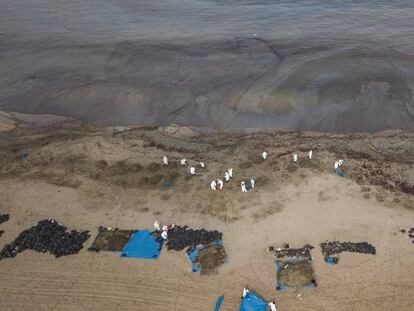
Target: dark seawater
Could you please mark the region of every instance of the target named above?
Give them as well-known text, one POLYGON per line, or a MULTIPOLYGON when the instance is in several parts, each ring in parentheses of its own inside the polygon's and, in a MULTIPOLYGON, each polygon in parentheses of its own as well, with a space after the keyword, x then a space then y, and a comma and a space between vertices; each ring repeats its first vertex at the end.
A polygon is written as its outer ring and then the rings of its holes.
POLYGON ((48 113, 64 115, 104 125, 130 125, 135 124, 164 125, 173 123, 213 127, 224 130, 248 127, 332 131, 373 131, 392 128, 414 129, 414 0, 377 1, 371 0, 283 0, 279 1, 137 0, 0 0, 0 109, 29 113, 48 113))

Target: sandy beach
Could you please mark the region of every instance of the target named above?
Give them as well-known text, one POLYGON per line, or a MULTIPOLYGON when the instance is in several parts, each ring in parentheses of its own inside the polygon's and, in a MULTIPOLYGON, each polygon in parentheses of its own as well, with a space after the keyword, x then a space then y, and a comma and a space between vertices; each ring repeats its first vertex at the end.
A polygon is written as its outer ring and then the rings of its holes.
POLYGON ((201 129, 174 126, 159 128, 98 128, 65 118, 2 113, 0 180, 0 214, 10 213, 10 220, 0 226, 5 232, 0 239, 0 248, 10 242, 23 230, 43 219, 54 218, 69 228, 90 231, 92 235, 79 254, 56 259, 51 255, 26 251, 13 258, 0 260, 0 309, 5 310, 164 310, 213 310, 218 295, 225 294, 222 310, 237 310, 242 288, 247 286, 267 300, 276 299, 278 310, 410 310, 414 302, 414 243, 399 230, 413 227, 414 221, 414 151, 414 133, 399 131, 346 135, 290 132, 234 133, 221 134, 201 129), (151 229, 154 220, 223 232, 223 240, 229 261, 214 275, 205 276, 190 272, 185 252, 163 250, 158 261, 127 259, 110 252, 87 252, 100 225, 131 229, 151 229), (275 291, 275 256, 266 250, 269 245, 277 246, 287 242, 293 247, 302 247, 306 242, 316 247, 312 251, 313 263, 319 287, 313 289, 293 289, 283 292, 275 291), (332 240, 347 241, 367 241, 376 247, 377 255, 342 253, 339 262, 335 267, 324 262, 319 243, 332 240), (209 181, 223 174, 228 167, 234 167, 234 178, 220 191, 209 190, 209 181), (192 177, 177 162, 185 156, 191 165, 204 160, 208 167, 192 177), (346 178, 337 177, 332 170, 333 162, 340 157, 346 160, 346 178), (251 177, 256 178, 256 189, 248 193, 240 193, 240 181, 251 177), (171 161, 168 167, 161 167, 161 159, 166 153, 171 161), (270 153, 265 162, 259 158, 263 149, 270 153), (292 163, 292 152, 298 152, 300 162, 292 163), (162 182, 166 179, 172 180, 173 186, 167 189, 162 182), (309 148, 314 149, 314 159, 306 159, 309 148))

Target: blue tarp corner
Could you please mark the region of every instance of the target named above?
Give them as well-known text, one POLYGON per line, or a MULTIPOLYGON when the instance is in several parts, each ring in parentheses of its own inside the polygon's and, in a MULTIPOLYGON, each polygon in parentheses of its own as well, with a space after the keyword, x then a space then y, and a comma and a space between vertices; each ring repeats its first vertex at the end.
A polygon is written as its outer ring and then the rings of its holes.
POLYGON ((158 259, 163 242, 162 240, 157 238, 153 237, 151 231, 147 230, 141 230, 134 233, 123 249, 121 256, 124 257, 137 258, 154 259, 158 259))
POLYGON ((338 257, 330 256, 326 258, 325 261, 327 263, 332 265, 336 265, 337 264, 339 259, 338 257))
POLYGON ((264 301, 253 293, 249 291, 245 297, 243 297, 241 302, 240 305, 239 311, 266 311, 267 307, 267 302, 264 301))
POLYGON ((221 295, 217 300, 214 311, 219 311, 221 305, 224 298, 224 295, 221 295))
POLYGON ((195 263, 195 261, 199 253, 204 247, 204 245, 199 245, 190 250, 190 251, 188 254, 189 262, 190 260, 191 270, 193 272, 199 272, 201 271, 201 267, 195 263))

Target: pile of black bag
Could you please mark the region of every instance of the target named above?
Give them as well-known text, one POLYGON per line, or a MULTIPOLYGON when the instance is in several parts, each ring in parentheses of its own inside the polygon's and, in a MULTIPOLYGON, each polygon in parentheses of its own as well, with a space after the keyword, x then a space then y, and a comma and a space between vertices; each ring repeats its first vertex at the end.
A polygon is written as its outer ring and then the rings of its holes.
POLYGON ((325 260, 331 255, 338 254, 344 252, 352 252, 375 255, 376 251, 375 247, 370 244, 366 242, 356 242, 358 243, 350 242, 342 242, 334 241, 332 242, 328 242, 320 244, 325 260))
POLYGON ((408 234, 409 238, 413 239, 412 240, 412 243, 414 243, 414 228, 412 228, 408 230, 408 234))
POLYGON ((9 214, 3 214, 5 215, 0 215, 0 224, 4 223, 8 221, 10 217, 9 218, 9 214))
POLYGON ((279 248, 269 247, 269 251, 273 251, 277 258, 284 258, 288 257, 293 258, 291 257, 301 258, 305 258, 310 260, 312 259, 310 251, 311 250, 315 248, 311 245, 307 244, 304 247, 300 248, 290 248, 288 244, 284 244, 286 245, 283 245, 283 248, 279 248))
MULTIPOLYGON (((0 224, 1 224, 8 221, 9 219, 9 214, 3 214, 5 215, 0 215, 0 224)), ((3 235, 4 231, 5 230, 0 230, 0 238, 3 235)))
POLYGON ((180 251, 187 247, 191 247, 196 246, 200 244, 207 245, 218 240, 222 240, 222 233, 217 231, 218 230, 209 231, 202 229, 197 230, 188 228, 187 226, 177 226, 168 230, 167 249, 170 250, 180 251))
POLYGON ((90 236, 88 231, 81 232, 76 230, 72 230, 68 232, 66 227, 53 220, 40 220, 37 225, 25 230, 11 243, 4 246, 0 253, 0 260, 4 258, 10 258, 14 257, 19 253, 29 249, 44 253, 48 252, 58 257, 70 255, 78 253, 83 248, 83 244, 90 236))

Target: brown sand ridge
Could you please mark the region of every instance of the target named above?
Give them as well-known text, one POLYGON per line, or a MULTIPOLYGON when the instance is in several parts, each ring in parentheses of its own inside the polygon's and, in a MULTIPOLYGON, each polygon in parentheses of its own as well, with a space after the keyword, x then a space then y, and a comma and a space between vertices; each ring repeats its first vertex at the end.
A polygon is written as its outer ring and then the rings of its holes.
POLYGON ((94 235, 100 225, 128 229, 151 228, 154 220, 223 232, 227 263, 215 274, 206 276, 190 272, 185 253, 163 250, 159 260, 153 261, 120 258, 114 253, 85 251, 94 242, 92 237, 79 254, 57 259, 49 255, 26 251, 15 258, 0 260, 0 310, 157 310, 213 310, 217 296, 225 294, 222 310, 237 310, 242 287, 247 286, 269 300, 276 298, 279 310, 410 310, 414 304, 414 245, 398 229, 414 227, 414 133, 401 131, 345 135, 290 132, 265 132, 250 134, 222 134, 200 129, 176 127, 154 128, 100 128, 82 124, 74 120, 48 116, 43 117, 3 113, 7 125, 0 127, 0 213, 10 213, 11 219, 0 226, 5 232, 0 239, 0 247, 11 241, 22 231, 44 218, 53 218, 70 228, 89 230, 94 235), (300 247, 308 243, 315 246, 326 240, 353 241, 367 241, 377 248, 377 255, 342 254, 338 265, 332 266, 325 263, 318 246, 312 251, 313 265, 319 286, 315 289, 275 292, 274 256, 266 251, 267 246, 288 243, 293 247, 300 247), (234 167, 234 179, 220 191, 212 192, 209 188, 209 181, 223 174, 228 167, 234 167), (192 166, 203 160, 207 165, 206 169, 197 168, 197 176, 189 177, 186 169, 176 165, 184 156, 192 166), (332 170, 334 160, 345 158, 346 179, 335 176, 332 170), (256 177, 256 190, 243 195, 239 188, 241 180, 256 177), (167 168, 160 165, 163 154, 169 156, 170 164, 167 168), (270 153, 266 162, 259 159, 263 149, 270 153), (308 149, 314 149, 314 160, 306 160, 308 149), (295 164, 291 161, 293 152, 299 153, 299 162, 295 164), (164 181, 171 181, 172 187, 163 187, 164 181), (296 299, 299 292, 304 300, 296 299))

